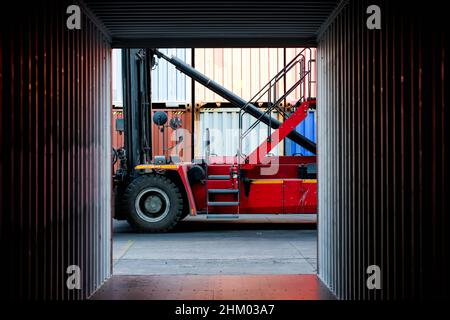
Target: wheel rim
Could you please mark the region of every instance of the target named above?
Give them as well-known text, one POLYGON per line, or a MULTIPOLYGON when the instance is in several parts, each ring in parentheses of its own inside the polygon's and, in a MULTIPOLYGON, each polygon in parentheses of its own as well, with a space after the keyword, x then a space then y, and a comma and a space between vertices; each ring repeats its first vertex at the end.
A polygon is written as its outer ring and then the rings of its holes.
POLYGON ((148 188, 141 191, 138 195, 135 201, 135 208, 138 215, 142 220, 153 223, 158 222, 162 220, 168 215, 170 208, 170 203, 168 195, 162 190, 157 188, 148 188))

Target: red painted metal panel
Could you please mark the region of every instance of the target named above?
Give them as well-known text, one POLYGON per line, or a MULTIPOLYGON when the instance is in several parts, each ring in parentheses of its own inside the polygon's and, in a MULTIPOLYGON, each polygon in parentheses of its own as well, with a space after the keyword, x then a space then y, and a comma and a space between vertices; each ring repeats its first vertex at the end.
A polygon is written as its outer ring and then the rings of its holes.
POLYGON ((283 213, 300 213, 304 214, 317 213, 317 181, 315 180, 286 179, 283 185, 284 199, 283 203, 284 211, 283 213))
POLYGON ((187 186, 189 186, 189 182, 187 174, 188 170, 188 165, 180 165, 177 170, 178 173, 180 177, 182 184, 187 187, 185 188, 187 199, 189 203, 190 212, 188 213, 191 215, 196 215, 197 213, 197 209, 194 195, 191 188, 187 186))
MULTIPOLYGON (((306 164, 315 163, 317 157, 277 157, 276 170, 272 175, 263 175, 261 171, 267 169, 267 166, 261 164, 248 167, 241 167, 244 179, 249 179, 250 185, 247 193, 243 179, 240 185, 239 213, 265 213, 269 214, 278 213, 317 213, 317 181, 299 179, 299 167, 306 164)), ((211 158, 208 168, 208 175, 230 175, 231 164, 232 165, 237 163, 235 158, 224 164, 222 157, 211 158)), ((206 207, 206 188, 204 184, 197 183, 192 186, 193 193, 198 211, 205 211, 206 207)), ((231 180, 210 180, 208 183, 208 189, 229 189, 233 188, 231 180)), ((237 207, 209 207, 210 213, 237 213, 237 207)), ((237 201, 236 195, 231 194, 219 194, 214 196, 214 201, 237 201)))
POLYGON ((283 213, 283 180, 271 179, 263 181, 254 180, 250 186, 250 192, 248 197, 243 193, 241 196, 241 203, 242 213, 271 213, 276 214, 283 213), (261 184, 255 182, 263 182, 261 184), (278 182, 282 180, 282 183, 278 182))

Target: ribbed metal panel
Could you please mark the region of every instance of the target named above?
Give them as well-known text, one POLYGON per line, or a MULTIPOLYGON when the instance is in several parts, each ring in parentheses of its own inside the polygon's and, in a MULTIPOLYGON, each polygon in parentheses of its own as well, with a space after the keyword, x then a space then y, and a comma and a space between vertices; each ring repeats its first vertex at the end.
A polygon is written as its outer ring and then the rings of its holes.
MULTIPOLYGON (((175 68, 174 66, 163 59, 157 59, 158 64, 152 72, 152 102, 165 102, 168 107, 191 103, 191 79, 186 76, 175 68)), ((175 56, 191 65, 191 49, 160 49, 160 51, 169 56, 175 56)))
POLYGON ((109 1, 85 0, 88 6, 104 23, 107 28, 111 33, 114 47, 211 47, 232 46, 236 47, 291 46, 289 47, 314 45, 318 30, 339 2, 338 0, 312 1, 285 0, 279 1, 250 1, 236 0, 218 1, 109 1))
MULTIPOLYGON (((181 109, 177 110, 165 109, 158 109, 157 111, 163 111, 167 113, 168 117, 168 123, 174 117, 181 119, 183 127, 175 131, 169 127, 164 130, 164 138, 165 148, 168 155, 178 155, 182 161, 190 162, 192 161, 191 148, 191 138, 192 118, 192 114, 191 110, 181 109), (180 143, 180 137, 182 137, 182 141, 180 143)), ((153 156, 163 154, 163 134, 159 131, 158 126, 152 125, 152 152, 153 156)))
MULTIPOLYGON (((278 71, 284 67, 284 50, 280 48, 221 48, 203 49, 199 48, 195 50, 195 68, 210 78, 232 91, 246 100, 251 99, 278 71)), ((201 85, 196 84, 195 89, 195 98, 197 102, 225 102, 223 98, 201 85)), ((280 87, 279 90, 283 91, 285 87, 280 87)))
MULTIPOLYGON (((249 99, 281 69, 303 49, 301 48, 240 48, 228 49, 222 48, 206 49, 196 48, 194 52, 196 69, 205 74, 246 99, 249 99)), ((158 58, 158 64, 152 72, 152 102, 157 103, 165 103, 169 106, 191 103, 191 89, 192 81, 166 61, 158 58)), ((205 133, 201 129, 214 125, 208 121, 225 121, 219 125, 224 129, 231 130, 234 134, 238 128, 238 113, 236 109, 231 109, 226 112, 220 110, 201 112, 200 123, 196 127, 199 134, 205 133), (206 124, 201 123, 207 120, 206 124)), ((201 85, 194 83, 196 104, 201 105, 207 103, 226 102, 223 98, 201 85)), ((244 144, 247 152, 253 150, 267 135, 267 126, 261 126, 247 138, 244 144)), ((315 139, 315 118, 312 114, 296 129, 311 139, 315 139)), ((224 144, 216 145, 218 155, 234 155, 238 144, 236 139, 233 140, 224 140, 224 144)), ((118 49, 113 49, 113 92, 121 91, 122 79, 118 79, 122 72, 115 72, 116 67, 120 69, 121 63, 114 60, 118 49)), ((286 77, 279 87, 279 96, 284 92, 284 85, 288 88, 299 80, 300 70, 294 68, 286 77)), ((191 50, 185 49, 160 49, 168 56, 174 55, 191 64, 191 50)), ((287 154, 311 154, 290 140, 286 140, 287 154)), ((294 104, 300 97, 300 89, 299 87, 286 98, 286 104, 294 104)), ((305 57, 307 61, 315 59, 316 49, 305 50, 305 57)), ((203 148, 199 138, 195 154, 201 155, 203 148)), ((155 151, 162 153, 161 141, 156 139, 155 151)), ((113 131, 113 141, 122 141, 120 135, 113 131)), ((184 122, 183 128, 191 132, 190 121, 184 122)), ((315 64, 312 64, 312 81, 316 80, 315 64)), ((283 149, 284 142, 273 152, 277 154, 283 149)), ((311 96, 315 96, 315 84, 311 84, 311 96)), ((245 118, 247 125, 252 118, 245 118)), ((114 143, 113 147, 121 147, 114 143)), ((189 160, 184 154, 184 160, 189 160)), ((155 129, 153 133, 159 133, 155 129)))
MULTIPOLYGON (((158 109, 153 112, 160 111, 166 112, 168 116, 168 122, 175 117, 180 118, 182 122, 182 128, 178 129, 177 132, 169 127, 165 128, 164 135, 164 141, 166 145, 167 155, 178 155, 182 160, 187 162, 192 160, 191 151, 191 139, 192 115, 191 110, 185 109, 158 109), (183 141, 179 142, 180 137, 182 137, 183 141)), ((112 147, 116 149, 124 147, 124 134, 116 131, 115 124, 115 120, 123 118, 123 111, 120 109, 114 109, 112 112, 112 117, 113 119, 112 124, 113 128, 112 133, 112 147)), ((158 127, 152 123, 151 127, 152 129, 152 155, 163 155, 163 135, 158 127)), ((119 164, 117 163, 115 167, 117 169, 119 164)))
MULTIPOLYGON (((116 130, 116 120, 119 119, 123 119, 123 113, 122 109, 113 109, 112 113, 111 122, 112 131, 111 144, 112 148, 116 149, 116 150, 124 147, 125 145, 125 136, 124 132, 120 132, 116 130)), ((118 169, 120 165, 120 161, 118 159, 113 167, 114 172, 118 169)))
POLYGON ((72 1, 49 1, 44 4, 40 3, 17 6, 8 11, 9 18, 1 30, 0 84, 1 136, 1 207, 0 211, 1 275, 1 293, 8 299, 79 299, 88 297, 110 274, 111 268, 111 141, 110 134, 111 104, 110 75, 111 53, 110 46, 95 24, 83 12, 81 30, 69 31, 66 27, 66 9, 72 1), (78 265, 81 269, 81 290, 67 290, 67 267, 71 265, 78 265))
MULTIPOLYGON (((197 48, 195 52, 195 67, 201 72, 244 98, 249 99, 281 69, 303 49, 301 48, 236 48, 232 49, 218 48, 209 49, 197 48)), ((152 100, 157 103, 162 102, 169 106, 191 103, 191 89, 192 81, 164 59, 157 59, 158 64, 152 72, 152 100)), ((113 105, 123 107, 122 82, 121 49, 113 49, 113 105)), ((195 84, 195 99, 197 103, 226 102, 223 98, 201 85, 195 84)), ((192 65, 190 49, 158 49, 169 57, 173 55, 192 65)), ((284 84, 288 88, 298 81, 300 70, 295 69, 287 74, 286 79, 279 88, 281 93, 284 89, 284 84)), ((296 88, 286 99, 286 103, 295 103, 300 97, 300 88, 296 88)), ((307 61, 315 58, 316 50, 312 48, 304 53, 307 61)), ((313 66, 312 80, 316 81, 315 64, 313 66)), ((316 97, 315 86, 314 85, 311 96, 316 97)))
POLYGON ((124 133, 122 132, 118 132, 116 129, 116 120, 119 119, 123 119, 124 115, 123 114, 123 110, 121 109, 113 109, 112 114, 112 123, 111 121, 112 129, 112 147, 116 149, 124 147, 124 133))
MULTIPOLYGON (((164 103, 169 107, 184 105, 191 102, 191 80, 179 71, 172 65, 162 58, 157 60, 158 65, 152 70, 152 101, 158 103, 164 103)), ((113 49, 112 60, 112 66, 113 80, 112 84, 113 92, 113 105, 118 106, 123 106, 123 96, 122 92, 123 88, 122 78, 122 60, 121 49, 113 49)), ((191 64, 191 49, 158 49, 163 53, 170 56, 173 55, 186 62, 191 64)))
POLYGON ((113 49, 112 52, 112 102, 114 106, 119 107, 123 107, 123 87, 122 64, 122 49, 113 49))
POLYGON ((371 31, 366 28, 366 9, 373 1, 351 1, 328 27, 318 45, 318 89, 319 219, 319 277, 342 299, 388 299, 449 297, 450 280, 449 173, 444 164, 449 163, 448 148, 449 127, 447 123, 449 99, 449 40, 445 33, 445 19, 435 5, 413 7, 389 1, 376 1, 382 9, 382 30, 371 31), (382 273, 382 290, 368 290, 366 286, 366 270, 369 265, 379 265, 382 273))
MULTIPOLYGON (((296 131, 312 141, 317 142, 316 136, 317 132, 316 123, 317 123, 316 116, 316 111, 309 111, 307 117, 303 120, 301 124, 297 126, 296 131)), ((312 156, 313 154, 289 139, 287 137, 285 140, 285 155, 295 155, 312 156)))
MULTIPOLYGON (((245 99, 249 99, 279 71, 288 62, 298 54, 302 48, 238 48, 230 49, 218 48, 208 49, 196 48, 195 53, 195 68, 245 99)), ((168 107, 191 103, 191 89, 192 81, 164 59, 157 59, 158 64, 152 72, 152 102, 164 102, 168 107)), ((122 66, 120 49, 113 49, 113 104, 117 106, 123 106, 122 87, 122 66)), ((226 102, 223 98, 201 85, 195 84, 195 99, 197 103, 226 102)), ((169 56, 175 56, 191 65, 191 49, 160 49, 160 51, 169 56)), ((298 81, 300 70, 294 69, 286 75, 286 81, 282 81, 278 89, 280 94, 284 92, 284 83, 288 87, 298 81)), ((295 103, 300 97, 300 88, 296 88, 286 99, 286 103, 295 103)), ((307 61, 315 59, 316 49, 307 50, 305 56, 307 61)), ((312 80, 316 79, 315 65, 313 65, 312 80)), ((313 87, 312 97, 316 97, 315 86, 313 87)))
MULTIPOLYGON (((238 138, 239 124, 239 108, 218 109, 197 111, 196 132, 194 136, 195 152, 196 157, 200 157, 204 155, 204 136, 206 128, 210 128, 212 138, 215 142, 211 147, 211 153, 216 154, 221 156, 226 155, 230 156, 236 154, 239 142, 238 138)), ((176 110, 166 109, 161 110, 156 110, 167 112, 169 121, 174 117, 179 117, 182 121, 182 127, 176 135, 173 129, 167 128, 164 135, 167 146, 170 149, 168 154, 178 154, 183 161, 191 161, 191 138, 192 114, 191 110, 180 109, 176 110), (183 136, 183 142, 176 147, 175 141, 181 137, 179 136, 183 136)), ((267 126, 263 124, 259 124, 244 141, 244 147, 243 152, 247 154, 254 150, 267 136, 267 126)), ((124 113, 120 110, 113 110, 112 114, 113 120, 112 147, 116 148, 120 148, 124 146, 124 136, 115 130, 115 119, 122 118, 124 113)), ((153 155, 163 155, 163 149, 162 134, 156 126, 152 125, 152 131, 153 155)), ((247 115, 244 118, 244 130, 250 126, 255 120, 255 119, 247 115)), ((283 144, 281 143, 272 153, 278 155, 283 153, 283 144)), ((298 145, 290 141, 289 147, 293 146, 300 153, 298 145)), ((310 124, 313 121, 308 121, 305 132, 309 133, 310 124)))
MULTIPOLYGON (((196 69, 238 95, 247 100, 251 99, 259 90, 304 48, 211 48, 209 49, 195 48, 195 65, 196 69)), ((201 85, 195 84, 195 99, 197 103, 226 102, 223 98, 201 85)), ((281 81, 277 89, 280 96, 284 91, 284 86, 288 89, 299 80, 300 70, 296 66, 293 70, 287 73, 285 80, 281 81)), ((296 103, 300 97, 300 86, 286 98, 286 103, 296 103)), ((307 62, 315 58, 316 50, 312 48, 305 51, 305 58, 307 62)), ((315 64, 311 67, 314 69, 312 78, 315 80, 315 64)), ((315 98, 315 87, 313 94, 315 98)), ((268 102, 266 97, 264 102, 268 102)))
MULTIPOLYGON (((224 156, 231 156, 236 155, 239 145, 239 108, 219 108, 210 110, 202 109, 199 115, 199 120, 194 127, 198 129, 195 135, 195 154, 197 158, 205 155, 206 128, 209 128, 211 145, 210 150, 211 155, 224 156)), ((242 148, 242 152, 248 155, 268 137, 268 126, 260 122, 243 141, 242 148)), ((250 127, 256 120, 252 116, 245 114, 243 120, 243 131, 250 127)), ((283 144, 281 143, 270 153, 278 155, 283 153, 283 144)), ((276 114, 272 115, 276 118, 276 114)), ((275 131, 271 128, 271 132, 275 131)))

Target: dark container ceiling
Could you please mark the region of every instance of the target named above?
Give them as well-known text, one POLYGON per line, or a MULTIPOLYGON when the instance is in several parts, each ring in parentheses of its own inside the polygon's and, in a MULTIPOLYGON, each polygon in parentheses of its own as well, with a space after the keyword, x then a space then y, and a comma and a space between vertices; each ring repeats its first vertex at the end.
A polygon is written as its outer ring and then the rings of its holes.
POLYGON ((107 33, 111 36, 113 47, 187 47, 225 47, 229 46, 240 47, 296 46, 315 45, 318 33, 341 1, 337 0, 321 1, 206 1, 111 1, 85 0, 84 4, 98 19, 107 33))

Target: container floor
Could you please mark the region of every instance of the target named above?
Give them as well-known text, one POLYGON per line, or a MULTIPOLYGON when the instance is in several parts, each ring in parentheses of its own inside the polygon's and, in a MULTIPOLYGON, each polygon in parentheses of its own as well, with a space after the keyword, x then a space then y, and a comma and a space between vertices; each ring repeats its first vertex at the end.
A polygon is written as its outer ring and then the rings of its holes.
POLYGON ((132 276, 116 275, 110 279, 93 294, 91 300, 334 300, 335 298, 325 285, 320 281, 316 275, 207 275, 143 276, 136 275, 132 276))

